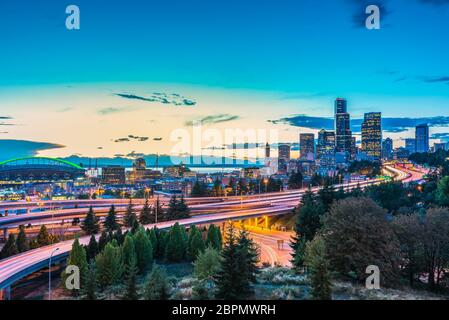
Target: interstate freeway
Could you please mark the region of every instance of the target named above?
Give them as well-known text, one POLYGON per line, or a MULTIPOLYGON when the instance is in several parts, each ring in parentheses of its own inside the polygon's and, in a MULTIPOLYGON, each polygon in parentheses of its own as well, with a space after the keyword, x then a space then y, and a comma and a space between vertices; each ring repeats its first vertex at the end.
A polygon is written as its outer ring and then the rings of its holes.
MULTIPOLYGON (((214 202, 210 198, 206 198, 204 203, 199 202, 192 205, 192 212, 198 210, 210 213, 197 213, 190 218, 177 221, 162 222, 146 226, 150 228, 155 227, 162 229, 167 229, 177 222, 184 226, 194 225, 202 225, 214 223, 220 223, 232 220, 242 220, 259 217, 265 217, 284 214, 290 212, 298 203, 305 190, 293 190, 284 192, 256 195, 245 197, 231 197, 227 199, 219 198, 214 202)), ((65 260, 70 252, 73 240, 69 240, 23 253, 0 261, 0 290, 9 288, 15 282, 47 266, 52 253, 56 252, 51 261, 57 262, 65 260)), ((408 182, 415 180, 420 180, 425 173, 424 170, 413 170, 401 167, 395 167, 391 165, 384 168, 395 175, 396 180, 408 182)), ((341 185, 348 189, 359 186, 363 187, 380 183, 384 180, 375 179, 363 182, 341 185)), ((21 218, 37 215, 42 215, 35 219, 48 219, 48 212, 25 215, 21 218)), ((6 225, 10 224, 25 223, 25 221, 14 221, 8 220, 16 217, 5 217, 0 220, 8 219, 6 225)), ((89 240, 88 235, 79 239, 81 244, 87 244, 89 240)), ((313 188, 315 192, 320 188, 313 188)), ((53 211, 50 215, 55 214, 53 211)))

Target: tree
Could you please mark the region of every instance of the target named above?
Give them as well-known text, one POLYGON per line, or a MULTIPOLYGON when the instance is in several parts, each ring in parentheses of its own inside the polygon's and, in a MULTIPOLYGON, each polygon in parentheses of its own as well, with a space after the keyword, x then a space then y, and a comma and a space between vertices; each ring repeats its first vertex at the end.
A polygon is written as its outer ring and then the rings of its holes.
POLYGON ((126 268, 131 264, 132 260, 136 260, 137 265, 137 261, 135 245, 133 238, 133 236, 129 234, 127 234, 124 241, 122 248, 122 262, 124 267, 126 268))
POLYGON ((292 254, 292 258, 291 262, 296 272, 301 272, 304 266, 304 260, 306 245, 307 242, 305 237, 300 234, 296 233, 296 234, 292 239, 290 246, 291 246, 293 250, 291 256, 292 254))
POLYGON ((42 225, 36 239, 38 246, 41 247, 49 245, 52 243, 52 239, 50 235, 47 230, 46 226, 44 225, 42 225))
POLYGON ((91 260, 89 264, 86 279, 87 284, 86 285, 86 299, 89 300, 96 300, 97 298, 96 294, 97 288, 97 279, 95 261, 91 260))
POLYGON ((122 245, 124 242, 125 237, 124 236, 122 232, 121 228, 120 228, 114 233, 113 238, 114 239, 117 241, 118 245, 122 245))
POLYGON ((176 219, 184 219, 189 218, 190 214, 190 210, 188 206, 185 201, 183 194, 180 198, 179 202, 177 203, 176 216, 175 214, 176 219))
POLYGON ((321 201, 317 201, 314 194, 309 190, 304 194, 300 205, 294 210, 297 215, 296 226, 296 233, 301 237, 305 237, 305 241, 311 241, 315 235, 317 231, 322 227, 321 218, 325 212, 325 208, 321 201))
POLYGON ((139 217, 139 221, 141 225, 147 225, 155 222, 154 219, 154 217, 151 211, 151 209, 149 205, 148 198, 146 198, 145 202, 139 217))
POLYGON ((154 205, 152 208, 152 212, 154 216, 154 222, 164 221, 166 216, 166 214, 160 202, 159 196, 158 196, 154 205))
POLYGON ((120 229, 120 225, 118 224, 117 219, 115 207, 114 205, 111 205, 110 209, 107 216, 106 217, 104 222, 104 226, 107 232, 113 232, 119 229, 120 229))
POLYGON ((16 243, 16 239, 14 235, 13 234, 9 234, 8 239, 1 251, 0 254, 0 259, 2 259, 15 255, 19 253, 17 247, 16 243))
POLYGON ((152 264, 153 262, 153 250, 151 242, 148 237, 144 229, 140 228, 137 232, 134 237, 134 242, 136 254, 136 259, 138 270, 142 275, 152 264))
POLYGON ((211 247, 207 247, 204 251, 199 253, 194 263, 194 275, 200 280, 213 280, 213 278, 220 268, 220 256, 219 251, 211 247))
MULTIPOLYGON (((125 300, 137 300, 138 298, 137 287, 137 275, 138 271, 137 262, 136 256, 135 255, 131 257, 131 258, 127 265, 126 265, 124 270, 126 282, 126 293, 124 297, 125 300)), ((125 241, 126 243, 126 238, 125 241)))
POLYGON ((254 261, 256 261, 254 250, 254 245, 251 240, 247 237, 245 233, 240 233, 239 238, 236 237, 233 224, 229 223, 226 230, 226 234, 224 246, 221 252, 220 267, 214 278, 217 289, 216 297, 219 299, 231 300, 248 298, 251 291, 251 283, 255 281, 255 269, 254 261))
POLYGON ((124 226, 128 228, 133 228, 138 224, 138 220, 135 212, 133 208, 133 205, 131 199, 130 200, 127 209, 124 216, 124 226))
POLYGON ((211 246, 213 248, 217 250, 221 250, 222 246, 222 238, 220 228, 215 226, 216 225, 211 224, 207 232, 206 241, 205 245, 207 246, 211 246))
POLYGON ((178 200, 176 195, 173 195, 170 199, 167 210, 165 211, 163 220, 168 221, 176 219, 177 212, 178 206, 178 200))
POLYGON ((100 228, 99 224, 99 220, 96 216, 93 210, 92 206, 91 206, 86 216, 81 225, 81 229, 88 235, 96 234, 99 232, 100 228))
POLYGON ((312 293, 312 297, 316 300, 331 300, 332 297, 331 292, 331 285, 329 267, 328 262, 326 258, 326 253, 325 242, 321 236, 317 235, 313 240, 307 243, 305 253, 305 265, 307 266, 310 273, 311 281, 312 293))
POLYGON ((449 207, 449 176, 445 176, 438 182, 438 186, 436 194, 436 199, 438 204, 442 206, 449 207))
POLYGON ((303 176, 301 172, 299 171, 295 172, 292 172, 289 177, 288 181, 288 185, 289 189, 301 189, 303 184, 303 176))
MULTIPOLYGON (((79 269, 80 279, 79 284, 80 282, 80 288, 84 288, 87 278, 88 264, 86 256, 86 252, 84 248, 80 244, 78 239, 75 239, 72 245, 72 248, 66 265, 70 265, 77 266, 79 269)), ((63 270, 62 276, 63 280, 62 283, 65 284, 67 279, 69 275, 63 270)), ((79 294, 80 290, 76 289, 72 289, 71 292, 75 295, 79 294)), ((68 290, 68 288, 64 288, 68 290)))
POLYGON ((326 183, 323 188, 318 191, 318 199, 317 199, 324 207, 324 211, 329 211, 330 207, 336 198, 335 190, 334 187, 326 183))
POLYGON ((107 230, 103 230, 100 236, 98 243, 98 251, 101 252, 109 241, 110 240, 106 231, 107 230))
POLYGON ((165 270, 163 267, 155 265, 152 270, 147 279, 145 283, 144 296, 145 300, 168 300, 171 290, 167 275, 165 270))
POLYGON ((245 297, 249 297, 253 292, 252 288, 252 284, 257 282, 256 275, 258 272, 257 264, 259 261, 260 254, 259 249, 252 239, 249 236, 248 232, 244 229, 240 231, 238 240, 237 241, 237 261, 238 269, 240 270, 239 277, 241 279, 240 286, 241 294, 245 297))
POLYGON ((147 235, 151 243, 153 250, 153 257, 154 259, 157 255, 158 243, 158 237, 157 235, 158 231, 156 227, 155 227, 151 229, 147 229, 147 235))
POLYGON ((98 244, 94 235, 91 235, 91 237, 88 245, 86 249, 87 253, 87 257, 88 261, 95 259, 95 257, 98 253, 99 252, 99 248, 98 244))
POLYGON ((196 180, 194 185, 193 185, 191 193, 191 197, 202 197, 207 196, 207 188, 205 184, 204 183, 197 180, 196 180))
POLYGON ((364 281, 366 277, 366 267, 370 265, 377 265, 382 271, 382 286, 391 285, 397 280, 400 251, 398 239, 393 231, 392 224, 387 220, 386 211, 369 198, 358 197, 360 198, 348 198, 335 203, 331 208, 329 213, 325 216, 323 233, 329 262, 333 269, 343 275, 354 274, 357 280, 364 281))
POLYGON ((185 241, 185 236, 183 235, 183 231, 179 223, 175 223, 177 224, 173 225, 169 232, 168 237, 167 243, 165 251, 165 255, 166 259, 170 262, 179 262, 183 260, 185 256, 186 250, 187 245, 185 241))
POLYGON ((97 255, 95 260, 97 268, 97 277, 99 285, 103 289, 115 283, 122 273, 121 260, 120 249, 111 242, 106 244, 104 250, 97 255))
POLYGON ((18 252, 21 253, 29 250, 29 245, 25 231, 25 227, 22 225, 20 226, 19 227, 19 234, 18 232, 16 243, 18 252))
POLYGON ((200 231, 194 224, 192 227, 191 225, 189 232, 188 243, 187 252, 188 256, 192 261, 196 259, 199 253, 204 251, 205 247, 205 244, 202 238, 202 235, 200 231))

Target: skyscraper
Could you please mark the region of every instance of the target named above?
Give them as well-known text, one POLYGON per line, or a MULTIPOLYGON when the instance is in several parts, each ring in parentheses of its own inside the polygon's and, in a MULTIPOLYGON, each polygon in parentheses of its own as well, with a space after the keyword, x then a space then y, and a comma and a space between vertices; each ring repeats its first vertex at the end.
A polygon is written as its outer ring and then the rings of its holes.
POLYGON ((429 128, 428 124, 421 124, 417 126, 416 127, 415 135, 416 143, 416 152, 420 153, 424 153, 429 151, 429 128))
POLYGON ((270 156, 271 152, 269 143, 267 141, 265 149, 265 156, 266 158, 270 158, 270 156))
POLYGON ((412 138, 406 138, 405 141, 405 149, 408 150, 409 154, 409 155, 415 153, 416 151, 416 139, 412 138))
POLYGON ((352 135, 350 127, 350 115, 347 111, 347 101, 341 98, 337 98, 335 102, 335 122, 336 144, 336 152, 346 152, 349 154, 351 151, 351 137, 352 135))
POLYGON ((315 137, 313 133, 302 133, 304 134, 300 134, 300 158, 303 159, 314 159, 315 155, 315 140, 314 142, 315 137))
POLYGON ((326 154, 330 154, 334 155, 335 153, 335 132, 322 129, 318 134, 317 151, 317 159, 323 158, 321 157, 326 154))
POLYGON ((284 145, 279 145, 278 150, 278 156, 279 160, 282 160, 286 162, 287 164, 290 160, 290 151, 291 149, 289 145, 283 144, 284 145))
POLYGON ((392 159, 393 153, 393 141, 391 138, 387 138, 383 141, 382 146, 382 158, 388 160, 392 159))
POLYGON ((380 160, 382 153, 382 140, 381 117, 381 112, 372 112, 370 113, 366 113, 364 117, 364 121, 362 124, 362 150, 369 156, 375 160, 380 160))

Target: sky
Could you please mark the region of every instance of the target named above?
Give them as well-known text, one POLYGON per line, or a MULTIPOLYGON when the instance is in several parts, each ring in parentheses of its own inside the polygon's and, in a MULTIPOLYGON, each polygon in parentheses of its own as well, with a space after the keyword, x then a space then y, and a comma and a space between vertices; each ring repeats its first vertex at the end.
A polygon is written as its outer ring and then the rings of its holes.
MULTIPOLYGON (((384 137, 393 137, 396 146, 402 145, 404 138, 413 136, 413 124, 428 121, 434 138, 449 139, 449 0, 342 0, 328 1, 306 0, 213 0, 147 0, 109 1, 103 0, 43 1, 5 0, 0 3, 0 143, 0 158, 33 154, 60 157, 75 155, 94 157, 130 156, 149 153, 179 154, 179 135, 186 130, 193 136, 192 122, 202 120, 203 130, 214 128, 224 134, 226 129, 276 130, 278 142, 297 142, 300 132, 315 132, 328 125, 333 111, 333 101, 338 97, 347 97, 355 132, 364 112, 381 111, 384 118, 384 137), (381 30, 365 29, 365 8, 370 3, 381 8, 381 30), (75 3, 80 9, 80 30, 69 30, 65 27, 66 7, 75 3)), ((213 149, 204 141, 200 149, 186 148, 192 153, 213 149)))

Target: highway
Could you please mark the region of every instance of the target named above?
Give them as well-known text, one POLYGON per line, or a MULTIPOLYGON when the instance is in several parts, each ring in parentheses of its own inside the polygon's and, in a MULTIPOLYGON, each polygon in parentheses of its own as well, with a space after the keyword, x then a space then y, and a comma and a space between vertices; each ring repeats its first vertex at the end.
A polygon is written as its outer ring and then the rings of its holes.
MULTIPOLYGON (((229 199, 211 203, 210 198, 206 199, 207 203, 192 205, 192 210, 203 210, 215 213, 197 214, 187 219, 175 221, 162 222, 145 226, 150 228, 155 227, 162 229, 167 229, 177 222, 184 226, 194 225, 204 225, 214 223, 220 223, 232 220, 239 220, 283 214, 290 212, 299 203, 301 195, 307 190, 293 190, 291 191, 249 196, 250 197, 230 197, 229 199)), ((70 252, 73 240, 69 240, 23 253, 0 261, 0 289, 8 288, 15 282, 28 275, 47 266, 49 257, 54 250, 58 249, 53 258, 54 262, 64 260, 70 252)), ((281 236, 274 232, 269 235, 252 233, 253 237, 261 243, 267 260, 273 263, 277 261, 283 265, 286 261, 287 253, 276 252, 273 247, 275 236, 281 236)), ((388 167, 391 172, 396 172, 398 180, 408 180, 416 178, 422 179, 423 172, 416 177, 408 169, 388 167)), ((373 180, 364 182, 342 185, 348 190, 359 185, 362 187, 380 183, 384 180, 373 180)), ((89 240, 88 235, 79 239, 81 244, 87 244, 89 240)), ((31 215, 44 214, 46 220, 51 213, 46 212, 31 215)), ((315 192, 320 188, 313 188, 315 192)), ((30 215, 24 215, 25 218, 30 215)))

